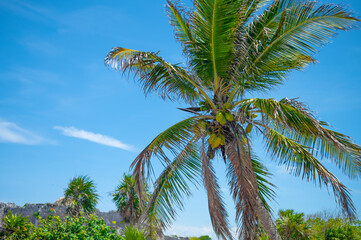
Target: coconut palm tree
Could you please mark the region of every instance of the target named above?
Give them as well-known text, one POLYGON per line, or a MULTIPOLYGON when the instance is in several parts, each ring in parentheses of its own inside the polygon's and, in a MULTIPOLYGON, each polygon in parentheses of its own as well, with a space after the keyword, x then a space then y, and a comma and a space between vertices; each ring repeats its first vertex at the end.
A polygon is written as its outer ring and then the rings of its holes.
POLYGON ((118 210, 126 223, 129 223, 133 225, 136 224, 142 212, 142 210, 139 203, 139 199, 136 193, 135 188, 135 179, 132 175, 128 174, 124 174, 123 178, 120 184, 116 188, 116 189, 112 194, 112 198, 114 203, 115 203, 118 210))
POLYGON ((79 217, 81 213, 88 214, 94 212, 96 209, 96 205, 98 202, 99 196, 96 192, 96 188, 94 183, 89 176, 78 176, 71 179, 66 190, 65 189, 63 203, 67 206, 67 210, 68 214, 72 216, 79 217))
POLYGON ((239 237, 252 240, 256 224, 262 224, 271 239, 281 239, 272 220, 267 201, 273 197, 272 185, 268 181, 268 172, 253 150, 251 140, 259 136, 264 137, 266 149, 274 160, 285 166, 294 175, 332 189, 338 203, 350 218, 355 216, 355 209, 348 190, 335 176, 322 165, 321 160, 330 159, 350 177, 358 177, 360 173, 360 147, 352 142, 349 137, 332 130, 329 124, 318 119, 306 105, 296 99, 264 99, 251 96, 256 93, 269 91, 284 83, 287 74, 293 70, 300 70, 315 62, 314 54, 340 30, 348 30, 358 21, 350 12, 338 5, 320 4, 315 1, 297 0, 194 0, 194 7, 190 11, 179 5, 177 1, 168 0, 167 11, 175 32, 175 37, 182 45, 187 64, 183 65, 169 63, 156 53, 116 47, 109 52, 105 60, 106 64, 125 73, 132 73, 145 94, 155 93, 164 99, 186 103, 189 107, 180 109, 189 112, 191 116, 160 133, 136 158, 132 164, 137 192, 142 205, 144 197, 143 183, 151 170, 151 158, 156 155, 166 167, 156 181, 154 192, 149 202, 144 220, 151 222, 157 217, 162 228, 169 226, 176 216, 176 210, 183 208, 183 198, 190 195, 189 182, 203 182, 207 193, 210 216, 215 234, 224 239, 232 239, 227 212, 213 164, 215 156, 223 158, 226 166, 229 187, 236 206, 236 222, 239 230, 239 237), (166 153, 174 154, 174 159, 170 160, 166 153))

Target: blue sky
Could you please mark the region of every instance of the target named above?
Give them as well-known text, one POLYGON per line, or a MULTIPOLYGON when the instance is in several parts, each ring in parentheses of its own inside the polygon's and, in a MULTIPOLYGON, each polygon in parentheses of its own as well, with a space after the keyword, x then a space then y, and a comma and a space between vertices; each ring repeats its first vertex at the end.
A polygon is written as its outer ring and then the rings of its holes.
MULTIPOLYGON (((88 0, 70 1, 0 0, 0 201, 11 202, 21 205, 26 203, 53 202, 61 197, 69 179, 77 175, 88 174, 96 183, 101 199, 98 208, 105 211, 115 208, 109 196, 137 154, 159 132, 188 115, 175 108, 185 106, 181 103, 164 102, 155 95, 146 97, 131 79, 127 80, 118 73, 105 67, 102 59, 114 45, 140 50, 157 51, 169 61, 175 63, 184 62, 179 45, 174 39, 172 30, 165 15, 163 0, 105 1, 88 0)), ((357 143, 361 144, 361 98, 360 93, 361 81, 361 32, 354 30, 341 34, 317 54, 318 63, 309 67, 304 72, 293 72, 285 85, 263 96, 280 99, 284 97, 293 98, 298 97, 316 111, 321 119, 330 122, 336 130, 352 136, 357 143)), ((324 210, 337 211, 333 197, 327 191, 289 175, 286 170, 270 160, 262 150, 262 142, 255 141, 255 148, 273 174, 272 180, 277 187, 277 203, 272 204, 276 213, 279 208, 290 208, 308 213, 324 210)), ((187 235, 212 234, 204 190, 194 188, 194 196, 185 203, 185 207, 168 233, 187 235)), ((361 181, 348 179, 328 161, 324 162, 351 190, 357 210, 361 215, 361 181)), ((347 4, 352 11, 361 13, 361 3, 357 0, 327 1, 347 4)), ((221 184, 227 194, 222 161, 216 164, 221 180, 221 184)), ((232 216, 234 216, 232 201, 226 198, 232 216)))

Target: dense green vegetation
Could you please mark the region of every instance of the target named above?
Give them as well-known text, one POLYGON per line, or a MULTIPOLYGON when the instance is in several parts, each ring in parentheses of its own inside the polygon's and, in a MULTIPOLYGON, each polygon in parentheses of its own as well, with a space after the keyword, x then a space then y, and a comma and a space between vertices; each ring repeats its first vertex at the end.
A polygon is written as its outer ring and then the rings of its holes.
POLYGON ((11 210, 2 220, 5 231, 1 233, 0 234, 1 237, 12 239, 24 239, 28 238, 30 234, 30 230, 33 226, 27 217, 23 217, 17 214, 13 214, 12 215, 11 210))
MULTIPOLYGON (((93 215, 76 217, 71 217, 67 216, 63 221, 57 216, 51 215, 44 219, 38 216, 39 223, 37 228, 26 218, 9 212, 3 220, 5 231, 1 236, 5 239, 9 240, 28 239, 26 240, 43 239, 55 240, 66 239, 72 240, 81 239, 94 239, 111 240, 115 239, 122 240, 146 240, 145 231, 137 228, 132 225, 128 225, 120 235, 118 235, 115 228, 106 226, 104 221, 93 215)), ((357 220, 352 221, 339 216, 325 216, 322 214, 315 214, 307 217, 302 213, 298 213, 293 210, 281 210, 275 224, 278 231, 283 240, 361 240, 361 221, 357 220)), ((261 227, 258 232, 258 240, 270 240, 263 228, 261 227)), ((211 240, 210 236, 201 236, 199 237, 190 237, 190 240, 211 240)))
POLYGON ((312 218, 307 220, 307 222, 311 228, 311 233, 312 239, 321 240, 323 239, 328 240, 361 240, 361 221, 357 220, 353 221, 345 220, 347 219, 337 218, 323 219, 319 217, 317 218, 312 218))
POLYGON ((64 239, 75 240, 79 239, 110 240, 116 239, 123 240, 127 239, 132 240, 145 240, 144 231, 136 228, 131 224, 136 224, 141 211, 134 189, 134 178, 130 175, 125 175, 113 194, 113 199, 121 215, 125 214, 127 216, 127 211, 136 213, 136 216, 130 215, 130 221, 124 221, 127 225, 121 235, 117 234, 115 226, 111 227, 107 226, 103 220, 92 214, 96 209, 96 205, 99 199, 94 182, 87 176, 80 176, 72 178, 64 192, 64 199, 60 202, 68 208, 66 208, 68 215, 62 220, 56 213, 54 209, 50 209, 50 215, 45 219, 41 218, 38 213, 33 213, 37 220, 37 226, 35 226, 29 221, 28 217, 23 217, 17 214, 8 213, 2 220, 5 231, 0 234, 3 239, 15 240, 20 239, 34 240, 32 239, 53 240, 64 239))
POLYGON ((115 229, 105 225, 105 223, 102 219, 98 219, 96 215, 90 215, 87 218, 83 216, 73 217, 68 216, 62 221, 59 216, 50 215, 45 219, 37 216, 39 222, 37 227, 30 223, 27 218, 9 213, 3 220, 6 230, 4 239, 9 239, 18 240, 22 239, 33 240, 37 239, 46 240, 59 240, 64 239, 73 240, 82 239, 97 240, 95 239, 114 240, 118 239, 121 240, 126 239, 117 234, 115 229))
MULTIPOLYGON (((298 213, 293 210, 286 210, 284 211, 280 210, 278 219, 275 221, 276 227, 283 240, 361 240, 361 221, 357 220, 351 220, 338 216, 329 216, 319 213, 307 217, 302 213, 298 213)), ((261 228, 259 236, 259 240, 270 240, 267 235, 261 228)))
MULTIPOLYGON (((151 172, 152 157, 158 157, 165 168, 155 182, 154 192, 148 204, 146 218, 149 225, 156 223, 158 228, 168 228, 177 215, 176 211, 183 208, 184 198, 191 194, 189 183, 203 183, 208 196, 208 207, 213 228, 218 237, 225 239, 233 238, 221 188, 213 164, 216 156, 223 159, 226 166, 228 184, 236 207, 236 222, 240 239, 252 239, 256 227, 260 223, 273 240, 281 239, 271 218, 268 201, 274 197, 273 186, 268 180, 269 173, 252 148, 253 138, 260 137, 264 138, 265 149, 273 159, 288 169, 290 173, 321 186, 331 188, 338 204, 350 218, 355 217, 356 211, 348 189, 322 164, 322 160, 329 159, 348 176, 352 178, 361 176, 361 147, 353 142, 351 138, 332 129, 331 125, 321 120, 303 103, 295 99, 284 98, 280 100, 257 98, 262 94, 278 87, 285 82, 288 73, 305 68, 316 61, 315 54, 336 35, 338 31, 351 29, 359 21, 345 7, 308 0, 193 0, 194 8, 186 9, 179 1, 168 0, 167 12, 175 33, 175 38, 182 44, 186 64, 173 64, 164 60, 157 52, 135 50, 116 46, 108 54, 105 60, 107 65, 135 77, 145 94, 156 93, 162 98, 187 104, 187 108, 179 108, 192 115, 163 131, 151 141, 132 163, 135 186, 141 205, 145 204, 145 194, 144 183, 150 178, 145 174, 151 172)), ((294 220, 299 221, 301 216, 296 216, 294 220)))

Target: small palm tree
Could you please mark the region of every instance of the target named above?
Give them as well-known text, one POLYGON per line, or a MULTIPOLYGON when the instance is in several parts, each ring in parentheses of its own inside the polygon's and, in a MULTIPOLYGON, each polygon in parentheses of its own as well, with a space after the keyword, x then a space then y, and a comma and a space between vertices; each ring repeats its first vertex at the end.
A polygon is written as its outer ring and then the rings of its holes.
POLYGON ((86 214, 90 214, 96 210, 96 205, 98 202, 99 196, 96 191, 96 188, 94 183, 89 176, 78 176, 71 179, 69 183, 67 188, 64 193, 64 198, 62 202, 67 206, 67 210, 68 214, 75 217, 80 217, 81 213, 86 214))
POLYGON ((280 210, 279 213, 279 217, 276 221, 276 226, 279 233, 280 233, 284 240, 304 240, 311 239, 311 234, 312 234, 310 225, 305 221, 304 217, 304 213, 297 213, 293 211, 295 210, 280 210))
POLYGON ((350 177, 361 176, 361 148, 348 137, 331 129, 330 125, 316 117, 306 105, 295 99, 262 99, 251 95, 260 92, 266 92, 279 86, 285 82, 287 74, 295 70, 301 70, 310 64, 316 62, 314 56, 320 47, 328 43, 338 30, 349 30, 359 21, 343 7, 331 4, 320 4, 312 0, 193 0, 194 6, 189 12, 176 1, 168 0, 167 8, 171 23, 174 27, 176 38, 182 45, 187 64, 183 65, 169 63, 156 53, 117 47, 112 50, 105 59, 106 64, 121 71, 134 74, 146 94, 155 92, 165 99, 177 100, 189 106, 182 109, 192 115, 161 132, 136 158, 132 164, 136 190, 143 205, 144 182, 151 167, 151 158, 156 155, 165 167, 156 182, 155 188, 147 208, 146 220, 151 222, 159 219, 159 227, 168 227, 176 216, 176 210, 183 208, 184 197, 191 194, 190 182, 203 183, 207 192, 209 212, 213 228, 219 238, 232 239, 227 212, 213 164, 215 155, 223 158, 226 165, 229 187, 236 206, 236 221, 240 238, 253 239, 256 225, 261 224, 272 240, 281 239, 273 222, 267 202, 273 195, 272 187, 267 178, 268 173, 261 160, 254 159, 256 155, 252 147, 252 139, 259 136, 264 138, 265 148, 273 159, 286 167, 294 175, 323 186, 331 187, 339 204, 350 217, 355 217, 356 212, 348 190, 334 175, 323 166, 321 160, 330 159, 350 177), (172 153, 174 157, 171 161, 166 152, 172 153))
POLYGON ((124 174, 123 178, 120 184, 116 188, 116 189, 112 194, 112 198, 118 210, 126 223, 129 223, 133 225, 136 224, 142 212, 142 210, 140 206, 139 199, 136 193, 135 188, 135 179, 132 175, 128 174, 124 174))

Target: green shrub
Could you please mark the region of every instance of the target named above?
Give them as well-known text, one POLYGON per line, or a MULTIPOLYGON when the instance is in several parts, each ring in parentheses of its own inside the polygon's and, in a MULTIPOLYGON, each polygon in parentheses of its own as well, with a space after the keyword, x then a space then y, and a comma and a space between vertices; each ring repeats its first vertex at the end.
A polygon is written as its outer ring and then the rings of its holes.
MULTIPOLYGON (((58 216, 50 215, 46 218, 43 218, 37 213, 32 214, 38 219, 38 227, 36 227, 25 217, 10 212, 3 219, 5 231, 0 237, 0 239, 13 240, 84 240, 82 239, 91 240, 146 240, 146 238, 143 230, 130 225, 124 229, 122 236, 118 235, 115 228, 110 227, 106 225, 103 219, 100 219, 95 215, 75 217, 66 216, 63 220, 58 216)), ((202 238, 202 240, 208 240, 208 238, 202 238)), ((51 212, 55 212, 52 208, 51 212)))
POLYGON ((125 228, 122 236, 118 235, 115 228, 110 227, 106 225, 103 219, 100 219, 94 215, 75 217, 66 216, 63 221, 59 216, 50 215, 45 219, 39 216, 39 214, 33 214, 38 220, 38 227, 36 227, 25 217, 9 212, 3 219, 5 230, 2 236, 0 234, 0 239, 13 240, 84 240, 146 240, 143 230, 137 228, 131 225, 125 228))
POLYGON ((76 218, 67 216, 62 222, 59 216, 50 215, 45 220, 38 216, 39 223, 39 227, 33 229, 33 233, 31 235, 29 239, 55 240, 59 239, 70 240, 84 239, 91 240, 99 239, 110 240, 124 239, 116 233, 116 230, 106 225, 103 219, 99 219, 94 215, 89 215, 89 219, 82 216, 76 218))
POLYGON ((139 229, 131 225, 129 225, 124 229, 123 234, 123 236, 125 240, 146 240, 146 237, 144 235, 144 231, 141 229, 139 229))
POLYGON ((314 239, 337 240, 361 240, 361 228, 360 221, 349 221, 345 219, 339 218, 330 218, 325 220, 318 217, 319 218, 312 218, 308 220, 310 223, 314 232, 314 239))
POLYGON ((3 236, 6 239, 25 239, 30 236, 30 231, 33 227, 33 226, 27 217, 23 217, 19 214, 13 214, 10 210, 7 215, 3 218, 3 225, 5 229, 5 233, 4 231, 3 236))

